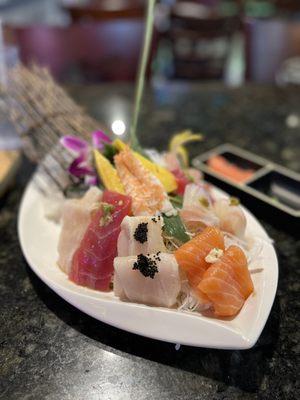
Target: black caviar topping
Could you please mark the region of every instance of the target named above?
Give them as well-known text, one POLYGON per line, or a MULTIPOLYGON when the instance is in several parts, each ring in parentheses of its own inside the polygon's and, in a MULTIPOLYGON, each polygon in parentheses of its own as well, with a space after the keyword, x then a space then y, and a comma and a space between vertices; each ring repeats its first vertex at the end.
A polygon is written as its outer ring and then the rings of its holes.
POLYGON ((151 218, 151 220, 155 223, 156 223, 161 220, 161 216, 159 215, 156 217, 151 218))
POLYGON ((154 258, 155 260, 160 262, 161 260, 160 256, 159 256, 161 252, 159 250, 154 256, 154 258))
POLYGON ((157 266, 156 261, 142 254, 137 255, 137 260, 134 264, 132 269, 135 270, 139 270, 145 277, 149 277, 153 279, 155 275, 155 273, 158 273, 158 269, 157 266))
POLYGON ((148 233, 148 223, 140 223, 137 227, 135 231, 134 236, 135 240, 141 243, 145 243, 146 242, 148 238, 147 239, 148 233))

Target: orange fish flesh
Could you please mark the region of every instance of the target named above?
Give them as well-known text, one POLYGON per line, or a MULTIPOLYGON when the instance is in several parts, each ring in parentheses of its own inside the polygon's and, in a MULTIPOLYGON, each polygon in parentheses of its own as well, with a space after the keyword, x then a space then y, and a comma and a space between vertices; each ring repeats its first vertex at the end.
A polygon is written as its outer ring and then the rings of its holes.
POLYGON ((246 256, 242 250, 236 246, 230 246, 220 258, 220 259, 209 267, 204 274, 198 288, 200 292, 207 296, 212 303, 214 308, 214 314, 219 317, 232 316, 237 314, 243 306, 245 301, 254 290, 253 283, 248 268, 246 256))
POLYGON ((224 250, 224 238, 222 232, 218 229, 214 227, 207 227, 204 231, 177 249, 174 254, 179 265, 185 272, 191 286, 196 290, 205 272, 210 266, 211 264, 205 261, 205 258, 212 249, 216 248, 224 250))
POLYGON ((126 194, 132 198, 132 210, 134 215, 154 215, 158 212, 165 212, 167 213, 173 210, 173 208, 161 183, 150 171, 146 169, 138 159, 134 155, 130 149, 127 147, 114 157, 116 168, 125 190, 126 194))

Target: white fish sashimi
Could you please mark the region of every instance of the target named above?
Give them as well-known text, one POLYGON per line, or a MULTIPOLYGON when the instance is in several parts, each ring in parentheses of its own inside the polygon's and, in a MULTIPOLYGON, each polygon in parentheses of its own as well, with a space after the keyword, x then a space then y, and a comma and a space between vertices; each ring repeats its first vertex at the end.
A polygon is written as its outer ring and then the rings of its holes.
POLYGON ((144 275, 140 269, 135 269, 139 263, 138 256, 118 257, 114 259, 115 278, 118 282, 118 290, 122 287, 122 292, 127 300, 134 302, 141 303, 149 305, 167 307, 171 307, 175 304, 181 288, 181 283, 178 265, 174 255, 166 253, 159 253, 159 255, 153 254, 146 259, 155 260, 157 270, 152 277, 144 275))
POLYGON ((137 216, 133 217, 126 216, 122 222, 121 227, 121 231, 118 240, 118 256, 128 256, 132 255, 156 253, 159 251, 164 252, 166 251, 162 236, 162 231, 163 221, 162 217, 137 216), (137 240, 138 238, 139 229, 143 230, 144 227, 144 237, 140 238, 141 241, 137 240))
POLYGON ((212 204, 212 199, 208 189, 204 185, 196 184, 188 184, 185 189, 183 201, 183 206, 181 211, 180 209, 180 215, 187 229, 193 233, 197 233, 207 226, 219 226, 219 219, 213 211, 212 204))
POLYGON ((192 184, 188 184, 185 188, 183 200, 183 209, 187 208, 188 207, 201 207, 201 200, 203 200, 204 199, 207 203, 207 207, 211 207, 212 203, 211 195, 210 194, 206 187, 203 185, 191 183, 192 184))
POLYGON ((62 193, 60 192, 56 192, 43 198, 43 205, 45 217, 50 220, 57 224, 60 222, 62 215, 62 211, 64 203, 66 200, 62 193))
POLYGON ((213 208, 215 215, 219 218, 220 222, 220 229, 224 231, 232 234, 240 238, 244 237, 247 221, 244 213, 240 205, 232 205, 230 199, 226 198, 222 198, 215 201, 213 208))
POLYGON ((234 203, 231 198, 223 198, 213 201, 209 192, 204 185, 188 184, 185 189, 183 203, 183 207, 180 214, 187 228, 193 232, 197 232, 197 222, 201 230, 201 224, 205 226, 218 226, 223 231, 234 235, 240 238, 244 237, 247 221, 242 208, 234 203))
POLYGON ((186 227, 192 231, 194 231, 193 227, 197 229, 198 228, 203 228, 206 226, 219 226, 219 219, 210 211, 200 207, 187 207, 180 210, 180 215, 186 226, 186 227))
POLYGON ((85 232, 90 222, 90 215, 93 208, 101 201, 102 193, 97 187, 91 187, 81 199, 74 199, 66 200, 63 206, 62 217, 62 226, 59 239, 58 248, 58 252, 59 256, 57 261, 59 266, 65 273, 69 274, 71 267, 73 255, 79 246, 85 232))
POLYGON ((124 294, 121 283, 119 281, 118 277, 115 272, 113 278, 113 288, 115 296, 120 297, 122 299, 124 298, 124 294))

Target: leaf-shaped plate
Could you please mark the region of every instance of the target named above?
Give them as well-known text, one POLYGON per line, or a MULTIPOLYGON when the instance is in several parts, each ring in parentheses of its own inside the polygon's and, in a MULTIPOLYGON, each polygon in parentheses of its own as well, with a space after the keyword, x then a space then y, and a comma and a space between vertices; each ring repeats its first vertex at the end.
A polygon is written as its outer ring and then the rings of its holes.
MULTIPOLYGON (((275 251, 265 231, 257 220, 249 211, 245 210, 247 221, 247 233, 262 241, 263 246, 258 266, 263 270, 252 275, 255 291, 246 302, 239 314, 231 320, 222 320, 209 318, 194 312, 183 312, 172 309, 149 306, 121 301, 111 293, 102 293, 78 286, 70 281, 64 273, 56 266, 57 254, 57 246, 60 230, 59 226, 44 217, 43 199, 42 194, 38 191, 33 182, 30 182, 24 194, 19 213, 18 228, 19 237, 22 249, 28 263, 34 272, 51 288, 64 299, 82 311, 99 320, 111 325, 133 333, 164 341, 202 347, 225 349, 246 349, 252 347, 258 339, 269 315, 275 296, 278 278, 278 264, 275 251)), ((225 196, 216 188, 214 193, 218 196, 225 196)))

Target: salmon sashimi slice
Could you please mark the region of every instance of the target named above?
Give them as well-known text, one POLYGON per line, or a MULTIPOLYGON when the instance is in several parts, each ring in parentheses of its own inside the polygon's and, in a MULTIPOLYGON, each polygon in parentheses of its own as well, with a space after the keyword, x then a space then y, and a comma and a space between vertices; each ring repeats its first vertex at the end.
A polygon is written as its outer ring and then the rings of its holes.
POLYGON ((134 215, 154 215, 158 212, 173 213, 174 209, 169 200, 166 192, 160 181, 148 170, 143 165, 134 155, 130 149, 127 147, 114 157, 116 167, 118 174, 125 189, 126 194, 132 198, 132 211, 134 215))
POLYGON ((182 270, 184 270, 187 276, 189 282, 193 289, 197 290, 197 288, 205 272, 210 265, 205 259, 212 249, 216 248, 224 250, 224 238, 222 232, 218 228, 212 227, 207 227, 204 231, 196 236, 188 242, 179 247, 174 253, 177 261, 182 270))
POLYGON ((243 169, 230 162, 223 156, 216 155, 210 158, 207 163, 210 168, 222 175, 229 178, 234 181, 239 183, 243 183, 253 176, 255 171, 251 169, 243 169))
POLYGON ((102 291, 108 291, 113 273, 113 261, 117 254, 117 241, 121 228, 121 223, 126 215, 130 214, 131 208, 131 199, 127 196, 122 195, 118 193, 108 191, 104 191, 102 202, 97 210, 93 214, 90 222, 78 248, 75 253, 72 260, 72 265, 69 277, 72 281, 79 285, 102 291))
POLYGON ((213 305, 215 315, 224 317, 236 315, 240 310, 244 304, 245 301, 254 290, 253 283, 248 268, 246 256, 242 250, 236 246, 230 246, 220 258, 220 259, 209 267, 204 274, 198 288, 201 292, 209 298, 213 305))

